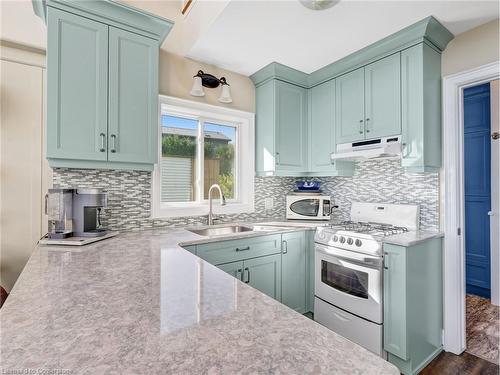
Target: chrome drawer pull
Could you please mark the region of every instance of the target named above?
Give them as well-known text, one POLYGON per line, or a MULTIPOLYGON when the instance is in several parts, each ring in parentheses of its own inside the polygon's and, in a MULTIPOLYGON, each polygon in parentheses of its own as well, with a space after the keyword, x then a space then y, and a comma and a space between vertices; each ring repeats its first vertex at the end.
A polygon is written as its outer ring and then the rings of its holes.
POLYGON ((100 133, 101 142, 101 146, 99 150, 101 152, 105 152, 105 133, 100 133))
POLYGON ((287 241, 285 240, 282 241, 283 247, 282 254, 287 254, 288 250, 287 245, 287 241))
POLYGON ((111 137, 112 144, 110 152, 111 151, 112 153, 116 153, 116 140, 117 136, 114 134, 112 134, 111 137))
POLYGON ((248 267, 244 269, 247 273, 247 281, 246 279, 245 283, 249 283, 250 281, 250 272, 248 267))
POLYGON ((237 252, 250 250, 250 246, 245 246, 247 247, 240 248, 236 248, 235 251, 237 252))

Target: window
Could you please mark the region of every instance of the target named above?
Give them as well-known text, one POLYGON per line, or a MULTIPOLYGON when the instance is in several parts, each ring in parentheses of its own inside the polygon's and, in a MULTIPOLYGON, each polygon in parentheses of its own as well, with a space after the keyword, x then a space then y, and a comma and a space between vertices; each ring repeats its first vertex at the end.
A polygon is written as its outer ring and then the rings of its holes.
MULTIPOLYGON (((254 208, 253 198, 254 190, 254 114, 175 98, 160 96, 160 133, 159 162, 155 169, 153 191, 153 217, 174 217, 208 214, 208 191, 211 185, 219 184, 226 198, 228 205, 213 208, 215 213, 230 213, 253 212, 254 208)), ((212 197, 217 199, 218 195, 212 197)))

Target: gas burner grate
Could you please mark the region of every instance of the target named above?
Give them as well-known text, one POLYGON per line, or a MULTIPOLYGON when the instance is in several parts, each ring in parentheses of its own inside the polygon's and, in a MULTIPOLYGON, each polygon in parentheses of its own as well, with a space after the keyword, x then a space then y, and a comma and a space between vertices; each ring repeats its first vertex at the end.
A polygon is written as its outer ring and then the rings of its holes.
POLYGON ((404 227, 387 224, 368 222, 364 222, 344 221, 337 224, 332 225, 333 228, 341 229, 347 231, 377 235, 387 236, 397 234, 408 232, 408 228, 404 227))

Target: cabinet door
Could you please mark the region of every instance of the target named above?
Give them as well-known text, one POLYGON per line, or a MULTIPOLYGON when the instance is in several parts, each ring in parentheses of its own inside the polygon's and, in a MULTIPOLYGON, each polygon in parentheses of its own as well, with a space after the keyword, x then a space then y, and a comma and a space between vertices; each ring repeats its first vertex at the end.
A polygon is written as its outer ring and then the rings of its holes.
POLYGON ((108 26, 98 22, 49 7, 48 9, 47 66, 47 158, 54 158, 84 160, 107 160, 107 147, 106 143, 107 133, 108 59, 108 26))
POLYGON ((408 359, 407 352, 407 335, 406 288, 406 249, 403 247, 386 244, 384 246, 384 338, 384 349, 389 352, 404 360, 408 359))
POLYGON ((248 284, 271 297, 281 302, 281 254, 274 255, 245 260, 244 262, 243 281, 248 284))
POLYGON ((400 78, 400 54, 398 53, 380 60, 365 67, 365 138, 378 138, 387 136, 398 135, 401 133, 401 101, 400 78))
POLYGON ((241 280, 242 276, 243 268, 243 264, 242 260, 237 262, 233 262, 219 265, 216 266, 220 269, 238 279, 241 280))
POLYGON ((346 143, 364 139, 364 69, 361 68, 341 76, 336 79, 336 108, 335 106, 337 143, 346 143))
POLYGON ((307 168, 306 154, 307 150, 307 91, 303 88, 288 83, 277 81, 276 92, 276 141, 276 169, 287 171, 305 171, 307 168))
POLYGON ((295 232, 291 233, 286 233, 282 235, 282 302, 289 307, 301 313, 307 312, 306 303, 306 286, 307 282, 306 277, 307 273, 306 262, 307 251, 305 241, 305 232, 295 232))
POLYGON ((276 82, 272 80, 256 88, 256 117, 255 140, 255 150, 256 172, 262 174, 275 171, 275 159, 276 155, 275 144, 275 92, 276 82))
POLYGON ((140 163, 155 163, 158 157, 157 152, 158 128, 159 124, 158 111, 158 60, 159 46, 155 40, 110 26, 109 37, 109 145, 108 160, 113 161, 140 163))
POLYGON ((334 122, 335 90, 335 80, 331 80, 320 85, 313 87, 310 92, 311 93, 310 134, 310 148, 311 168, 312 172, 319 172, 332 169, 330 154, 335 151, 335 126, 334 122))

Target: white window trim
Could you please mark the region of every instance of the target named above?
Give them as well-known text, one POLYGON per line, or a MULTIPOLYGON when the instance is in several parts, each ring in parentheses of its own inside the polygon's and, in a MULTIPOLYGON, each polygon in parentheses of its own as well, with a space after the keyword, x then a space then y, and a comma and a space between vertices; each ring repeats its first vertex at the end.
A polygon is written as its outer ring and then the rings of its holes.
MULTIPOLYGON (((238 128, 237 150, 236 154, 237 172, 237 200, 228 200, 226 206, 219 206, 218 195, 214 200, 213 208, 214 214, 227 214, 250 213, 255 211, 254 204, 255 136, 255 115, 252 113, 168 96, 160 95, 159 100, 158 150, 161 150, 162 131, 161 116, 162 106, 166 108, 168 113, 174 113, 222 121, 238 128)), ((160 169, 157 163, 153 171, 152 202, 152 210, 151 217, 155 219, 208 215, 208 201, 179 203, 175 202, 161 203, 160 198, 160 169)))

